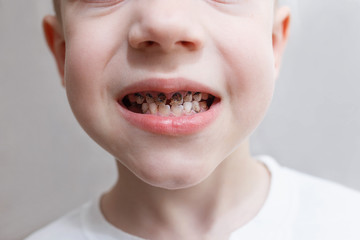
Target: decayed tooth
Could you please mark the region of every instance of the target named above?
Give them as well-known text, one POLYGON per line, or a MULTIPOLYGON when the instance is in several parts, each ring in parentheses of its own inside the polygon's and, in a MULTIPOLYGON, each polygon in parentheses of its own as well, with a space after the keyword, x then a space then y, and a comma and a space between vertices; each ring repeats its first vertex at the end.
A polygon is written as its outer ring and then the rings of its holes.
POLYGON ((208 110, 208 107, 206 102, 205 101, 201 101, 200 103, 199 101, 199 106, 201 110, 201 111, 205 111, 208 110))
POLYGON ((171 108, 172 113, 176 116, 178 116, 182 115, 183 109, 184 108, 183 105, 172 105, 171 108))
POLYGON ((150 103, 149 105, 149 109, 151 114, 157 114, 158 110, 158 105, 157 107, 156 103, 152 102, 154 103, 150 103))
POLYGON ((199 113, 197 112, 200 112, 201 109, 200 108, 199 102, 197 101, 193 101, 192 104, 192 108, 195 112, 199 113))
POLYGON ((170 112, 170 107, 169 105, 161 104, 159 106, 159 114, 163 116, 169 116, 170 112))
POLYGON ((149 93, 147 93, 146 96, 146 102, 150 104, 155 102, 153 96, 149 93))
POLYGON ((143 104, 144 100, 144 98, 141 94, 137 93, 136 92, 135 97, 136 103, 140 105, 141 104, 143 104))
POLYGON ((202 93, 200 92, 196 92, 195 94, 194 92, 193 99, 195 101, 199 101, 197 102, 201 101, 202 95, 202 93))
POLYGON ((181 94, 182 93, 177 92, 173 94, 171 100, 170 105, 181 105, 183 102, 183 98, 181 94))
POLYGON ((190 102, 184 102, 183 106, 184 108, 185 113, 190 113, 192 109, 192 103, 190 102))
POLYGON ((183 101, 184 99, 184 102, 191 102, 192 100, 192 93, 193 92, 189 91, 185 94, 183 101))
POLYGON ((155 100, 155 101, 158 105, 163 104, 165 104, 167 99, 166 95, 163 93, 159 93, 156 99, 155 100))
POLYGON ((203 100, 207 100, 209 96, 207 93, 202 93, 202 95, 201 99, 203 100))
POLYGON ((142 112, 145 113, 149 110, 149 104, 147 103, 143 103, 142 106, 142 112))

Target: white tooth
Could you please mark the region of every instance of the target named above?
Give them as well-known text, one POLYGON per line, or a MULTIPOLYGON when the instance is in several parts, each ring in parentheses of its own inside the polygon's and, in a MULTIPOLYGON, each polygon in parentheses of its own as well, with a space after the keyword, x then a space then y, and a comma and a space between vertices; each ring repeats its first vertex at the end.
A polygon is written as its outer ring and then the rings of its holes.
POLYGON ((203 111, 209 110, 208 109, 208 107, 206 102, 204 101, 200 101, 202 102, 199 102, 200 109, 203 111))
POLYGON ((192 108, 195 112, 199 113, 197 112, 200 112, 200 106, 198 101, 193 101, 192 104, 192 108))
POLYGON ((207 93, 202 93, 202 98, 201 96, 202 100, 207 100, 209 96, 207 93))
POLYGON ((146 102, 150 104, 155 102, 153 97, 149 94, 146 94, 146 102))
POLYGON ((169 105, 161 104, 159 106, 159 111, 160 115, 165 116, 169 116, 170 112, 170 107, 169 105))
POLYGON ((150 103, 149 105, 149 109, 151 114, 157 114, 157 112, 158 112, 156 103, 150 103))
POLYGON ((172 105, 171 108, 172 113, 176 116, 178 116, 182 115, 183 109, 184 107, 181 105, 172 105))
POLYGON ((184 110, 186 113, 190 113, 192 108, 192 103, 190 102, 186 102, 183 104, 184 110))
POLYGON ((201 101, 202 93, 198 92, 193 95, 193 100, 195 101, 199 101, 197 102, 201 101))
POLYGON ((185 101, 183 102, 191 102, 192 100, 192 94, 190 91, 185 94, 187 95, 185 95, 183 100, 185 101))
POLYGON ((145 113, 147 112, 149 108, 149 104, 147 103, 143 103, 142 106, 142 112, 145 113))
POLYGON ((144 97, 142 95, 138 94, 135 95, 136 101, 136 103, 140 105, 141 104, 144 102, 144 97))

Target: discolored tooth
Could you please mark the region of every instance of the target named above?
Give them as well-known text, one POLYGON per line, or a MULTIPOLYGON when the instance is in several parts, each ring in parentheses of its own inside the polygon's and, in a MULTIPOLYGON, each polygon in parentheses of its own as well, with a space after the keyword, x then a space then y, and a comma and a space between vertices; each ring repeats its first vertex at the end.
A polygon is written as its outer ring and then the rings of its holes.
POLYGON ((197 101, 193 101, 192 104, 192 108, 195 112, 199 113, 197 112, 200 112, 201 109, 200 108, 199 102, 197 101))
POLYGON ((162 104, 166 104, 167 97, 166 96, 164 93, 159 93, 156 99, 155 98, 155 102, 159 105, 162 104))
POLYGON ((203 100, 207 100, 209 98, 209 94, 205 93, 202 93, 201 99, 203 100))
POLYGON ((181 105, 183 102, 183 98, 181 94, 182 93, 177 92, 173 94, 171 100, 170 105, 181 105))
POLYGON ((201 101, 202 93, 200 92, 196 92, 195 94, 194 92, 193 99, 195 101, 199 101, 197 102, 201 101))
POLYGON ((191 102, 192 100, 192 93, 193 92, 189 91, 185 94, 184 98, 184 102, 191 102))
POLYGON ((169 116, 169 115, 171 111, 170 112, 170 107, 169 105, 161 104, 159 106, 159 114, 163 116, 169 116))
POLYGON ((154 103, 155 102, 153 96, 149 93, 147 93, 146 96, 146 102, 150 104, 150 103, 154 103))
POLYGON ((149 106, 150 113, 154 115, 155 114, 157 114, 158 110, 158 105, 157 107, 156 103, 152 102, 154 103, 150 103, 149 106))
POLYGON ((199 106, 202 112, 203 111, 207 111, 208 109, 208 107, 206 101, 201 101, 200 103, 199 101, 199 106))
POLYGON ((141 94, 137 93, 135 95, 136 103, 140 105, 141 104, 143 104, 144 100, 144 98, 141 94))
POLYGON ((171 108, 172 113, 176 116, 181 116, 183 111, 183 108, 185 108, 181 105, 172 105, 171 108))
POLYGON ((145 113, 149 110, 149 104, 147 103, 143 103, 142 106, 142 112, 145 113))
POLYGON ((190 102, 185 102, 183 105, 185 113, 190 113, 192 109, 192 103, 190 102))

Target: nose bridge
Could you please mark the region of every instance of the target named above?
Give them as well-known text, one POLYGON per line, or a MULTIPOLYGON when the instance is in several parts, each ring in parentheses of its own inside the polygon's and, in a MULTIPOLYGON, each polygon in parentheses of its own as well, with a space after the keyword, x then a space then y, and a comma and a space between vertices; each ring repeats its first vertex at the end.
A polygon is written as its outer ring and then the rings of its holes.
POLYGON ((190 7, 187 3, 187 0, 138 0, 137 16, 135 21, 129 32, 129 41, 131 46, 138 49, 160 48, 164 51, 169 51, 180 47, 190 49, 195 49, 202 46, 201 32, 196 27, 195 23, 191 20, 193 15, 190 7))

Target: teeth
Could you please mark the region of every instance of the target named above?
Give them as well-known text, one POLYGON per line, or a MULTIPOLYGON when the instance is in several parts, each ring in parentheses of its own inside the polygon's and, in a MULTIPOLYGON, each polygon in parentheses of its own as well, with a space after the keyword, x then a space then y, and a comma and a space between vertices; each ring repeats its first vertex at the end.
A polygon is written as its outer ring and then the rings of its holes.
POLYGON ((190 113, 192 109, 192 103, 190 102, 185 102, 183 105, 185 113, 190 113))
POLYGON ((206 102, 205 101, 201 101, 200 103, 199 101, 199 104, 201 111, 205 111, 208 110, 208 107, 206 102))
POLYGON ((200 92, 196 92, 193 96, 193 100, 199 102, 201 101, 202 93, 200 92))
POLYGON ((182 114, 184 107, 181 105, 172 105, 171 108, 172 113, 176 116, 178 116, 182 115, 182 114))
POLYGON ((150 113, 154 115, 157 114, 158 110, 157 108, 159 107, 155 104, 157 103, 150 103, 149 106, 150 113))
POLYGON ((208 100, 209 95, 206 93, 202 93, 202 100, 208 100))
POLYGON ((141 94, 137 93, 136 92, 135 97, 136 103, 140 105, 141 104, 144 102, 144 98, 141 94))
POLYGON ((199 102, 195 101, 193 101, 192 104, 192 108, 196 113, 200 112, 201 109, 200 108, 199 102))
POLYGON ((191 102, 192 100, 192 92, 188 91, 184 97, 184 102, 191 102))
POLYGON ((150 104, 155 102, 153 96, 149 93, 147 93, 146 96, 146 102, 150 104))
POLYGON ((167 99, 166 95, 164 93, 160 93, 160 95, 159 93, 155 101, 158 105, 163 104, 165 104, 167 99))
POLYGON ((159 114, 163 116, 169 116, 169 115, 171 111, 170 112, 170 107, 169 105, 161 104, 159 106, 159 114))
POLYGON ((147 103, 143 103, 142 106, 142 112, 145 113, 149 110, 149 104, 147 103))
POLYGON ((170 105, 181 105, 183 103, 183 99, 182 95, 178 92, 177 92, 173 94, 171 100, 170 105))

